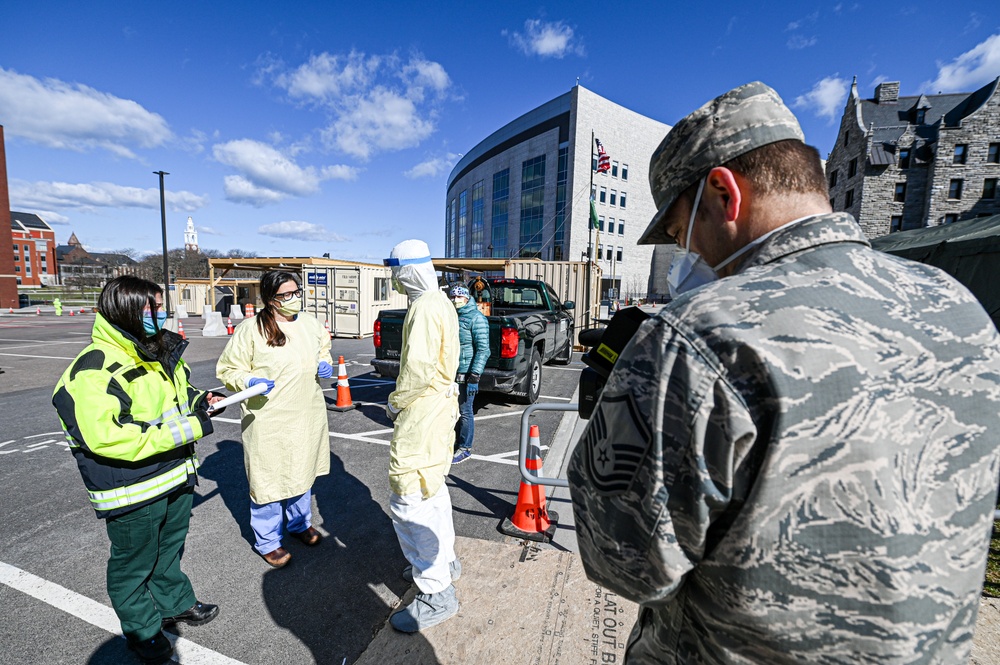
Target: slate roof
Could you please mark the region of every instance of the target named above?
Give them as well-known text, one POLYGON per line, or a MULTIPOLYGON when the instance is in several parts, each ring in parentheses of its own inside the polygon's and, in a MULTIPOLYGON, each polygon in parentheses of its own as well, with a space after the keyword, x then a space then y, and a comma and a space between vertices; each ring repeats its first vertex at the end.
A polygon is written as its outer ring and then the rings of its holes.
POLYGON ((36 214, 16 211, 10 211, 12 228, 19 230, 23 230, 34 229, 48 231, 54 231, 49 225, 36 214))
POLYGON ((991 96, 1000 82, 998 78, 972 93, 965 93, 934 95, 900 96, 896 102, 878 102, 873 98, 860 100, 862 124, 866 130, 873 127, 873 146, 868 158, 872 165, 895 163, 896 146, 909 127, 916 138, 913 145, 912 158, 925 161, 933 156, 927 146, 936 142, 938 138, 939 122, 943 117, 945 126, 957 126, 961 120, 978 110, 991 96), (916 110, 921 108, 925 110, 924 123, 920 125, 914 124, 916 110))

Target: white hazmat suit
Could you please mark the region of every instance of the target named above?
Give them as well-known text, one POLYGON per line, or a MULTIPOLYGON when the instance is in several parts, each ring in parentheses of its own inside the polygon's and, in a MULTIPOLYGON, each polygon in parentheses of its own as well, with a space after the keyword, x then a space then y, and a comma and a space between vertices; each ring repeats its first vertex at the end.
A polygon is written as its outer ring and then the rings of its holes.
POLYGON ((445 478, 450 469, 458 410, 456 375, 459 359, 458 323, 455 308, 438 286, 428 246, 422 240, 407 240, 395 246, 385 263, 391 267, 395 284, 406 290, 410 305, 404 320, 400 370, 395 390, 389 395, 387 409, 395 425, 390 451, 389 475, 391 491, 390 504, 394 526, 404 555, 412 566, 413 579, 421 592, 410 606, 393 615, 391 622, 396 629, 412 632, 434 625, 458 613, 450 569, 455 566, 454 533, 450 498, 445 478))

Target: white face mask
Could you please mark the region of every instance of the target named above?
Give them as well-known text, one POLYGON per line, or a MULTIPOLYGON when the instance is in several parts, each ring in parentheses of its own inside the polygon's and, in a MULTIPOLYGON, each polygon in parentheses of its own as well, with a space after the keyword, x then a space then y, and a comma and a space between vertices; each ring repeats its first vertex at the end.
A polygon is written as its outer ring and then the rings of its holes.
MULTIPOLYGON (((762 242, 778 229, 774 230, 754 240, 732 254, 726 259, 714 267, 709 266, 699 254, 684 249, 681 253, 676 255, 668 270, 668 286, 671 297, 675 298, 682 293, 696 289, 719 279, 718 271, 762 242)), ((700 181, 690 217, 686 237, 685 248, 690 247, 691 238, 697 210, 707 178, 707 176, 700 181)), ((799 221, 795 220, 779 228, 799 221)))
POLYGON ((676 254, 668 270, 668 286, 671 297, 675 298, 685 292, 693 290, 718 279, 718 275, 703 259, 700 255, 689 250, 695 218, 707 177, 700 181, 690 215, 684 248, 680 253, 676 254))

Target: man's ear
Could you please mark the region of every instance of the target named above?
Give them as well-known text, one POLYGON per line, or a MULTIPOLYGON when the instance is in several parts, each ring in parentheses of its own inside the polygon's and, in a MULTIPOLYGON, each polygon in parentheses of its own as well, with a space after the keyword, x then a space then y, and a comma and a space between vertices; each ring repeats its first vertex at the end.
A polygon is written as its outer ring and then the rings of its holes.
POLYGON ((716 204, 723 211, 726 222, 733 222, 739 217, 743 201, 743 194, 736 174, 726 167, 714 167, 707 176, 705 198, 715 199, 716 204))

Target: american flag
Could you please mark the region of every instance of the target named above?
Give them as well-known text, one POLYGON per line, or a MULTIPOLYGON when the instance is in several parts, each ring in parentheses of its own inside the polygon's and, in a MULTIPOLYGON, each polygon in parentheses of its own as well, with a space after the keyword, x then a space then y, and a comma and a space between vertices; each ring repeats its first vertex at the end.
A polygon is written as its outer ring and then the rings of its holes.
POLYGON ((599 140, 595 138, 598 152, 597 168, 597 172, 602 173, 606 173, 611 169, 610 158, 605 151, 603 146, 599 140))

